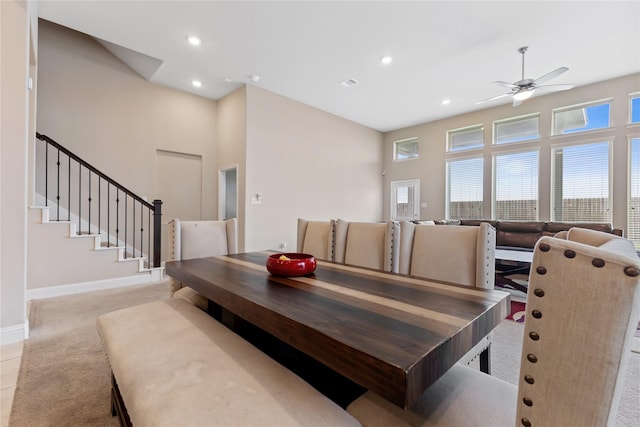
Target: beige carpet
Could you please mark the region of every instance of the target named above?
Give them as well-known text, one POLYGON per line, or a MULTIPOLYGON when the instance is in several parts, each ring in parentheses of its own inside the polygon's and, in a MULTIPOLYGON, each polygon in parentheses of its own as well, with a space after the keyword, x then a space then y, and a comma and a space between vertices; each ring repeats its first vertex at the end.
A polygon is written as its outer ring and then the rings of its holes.
MULTIPOLYGON (((30 313, 31 337, 25 344, 9 425, 13 427, 62 426, 118 426, 117 420, 110 415, 110 371, 95 325, 97 316, 121 308, 156 300, 167 298, 169 286, 167 281, 160 283, 33 301, 30 313)), ((493 375, 511 383, 517 383, 523 329, 523 325, 510 321, 503 321, 495 330, 492 351, 492 363, 493 375)), ((616 427, 640 426, 640 354, 630 352, 631 358, 624 385, 616 427)))
POLYGON ((168 280, 149 285, 139 285, 123 288, 32 301, 30 311, 30 338, 25 342, 9 425, 17 427, 60 426, 118 426, 117 419, 110 416, 110 370, 96 327, 96 319, 99 315, 122 308, 165 298, 170 294, 168 280))

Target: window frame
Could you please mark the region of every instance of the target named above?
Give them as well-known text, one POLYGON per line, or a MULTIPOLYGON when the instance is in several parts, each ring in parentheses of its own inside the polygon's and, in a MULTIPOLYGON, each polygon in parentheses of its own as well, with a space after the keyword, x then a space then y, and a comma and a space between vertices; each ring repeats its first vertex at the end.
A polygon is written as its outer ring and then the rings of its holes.
MULTIPOLYGON (((632 224, 632 201, 633 195, 632 180, 632 176, 634 161, 638 162, 638 171, 640 174, 640 134, 633 135, 628 135, 627 176, 627 210, 626 214, 627 218, 627 233, 626 231, 627 238, 633 242, 636 249, 640 254, 640 212, 636 213, 638 216, 638 224, 632 224), (632 158, 633 144, 635 140, 639 147, 639 152, 637 159, 632 158)), ((640 208, 640 200, 638 203, 638 208, 640 208)))
MULTIPOLYGON (((451 192, 450 169, 450 164, 453 162, 480 159, 482 163, 481 176, 481 183, 482 197, 481 199, 482 213, 478 219, 484 218, 484 184, 485 162, 485 158, 484 154, 477 154, 473 155, 450 157, 445 159, 445 218, 451 219, 451 192)), ((468 218, 472 220, 477 218, 468 218)), ((458 220, 462 218, 454 218, 458 220)))
POLYGON ((492 145, 495 146, 506 147, 515 144, 536 142, 541 140, 540 129, 540 118, 541 114, 539 112, 503 119, 493 121, 492 132, 492 145), (505 124, 514 123, 520 121, 528 120, 534 118, 537 120, 536 126, 537 130, 536 136, 529 138, 520 140, 503 142, 497 142, 498 132, 498 126, 505 124))
POLYGON ((469 152, 473 150, 482 150, 486 146, 485 142, 484 133, 484 123, 479 123, 481 124, 477 124, 454 129, 447 130, 446 135, 446 153, 456 153, 469 152), (458 149, 452 149, 452 135, 456 133, 469 132, 467 131, 479 130, 482 135, 482 141, 481 145, 468 148, 458 149))
POLYGON ((640 116, 640 92, 629 93, 628 110, 628 125, 635 126, 640 126, 640 117, 639 117, 638 121, 633 122, 633 111, 634 113, 633 104, 633 100, 637 100, 638 105, 637 105, 639 116, 640 116))
POLYGON ((607 98, 563 107, 555 108, 551 110, 551 137, 565 137, 573 135, 583 135, 592 132, 597 132, 611 130, 613 126, 612 119, 612 106, 613 98, 607 98), (607 126, 593 129, 589 129, 567 133, 556 133, 557 114, 573 110, 584 109, 598 106, 606 104, 609 105, 608 121, 607 126))
POLYGON ((551 152, 550 157, 550 171, 549 208, 549 216, 552 221, 563 222, 561 221, 574 222, 607 222, 612 223, 613 219, 613 151, 614 141, 613 137, 602 137, 604 138, 581 139, 569 142, 553 144, 550 147, 551 152), (608 213, 608 219, 604 221, 599 220, 595 221, 591 221, 568 219, 557 219, 555 215, 555 186, 557 179, 555 172, 556 168, 555 150, 560 148, 586 146, 592 144, 598 144, 601 143, 608 143, 607 157, 608 171, 607 177, 608 181, 607 185, 608 213))
POLYGON ((393 153, 392 162, 401 162, 406 161, 415 160, 419 159, 419 142, 418 137, 412 137, 394 141, 393 142, 393 153), (405 143, 412 143, 415 142, 416 146, 416 157, 409 157, 401 159, 397 159, 398 153, 398 145, 405 143))
POLYGON ((499 156, 501 156, 528 153, 536 153, 537 157, 537 161, 535 167, 537 183, 536 184, 536 190, 535 213, 534 217, 530 219, 526 219, 526 221, 538 221, 540 217, 540 178, 541 150, 541 146, 535 146, 531 147, 521 148, 515 149, 495 151, 491 153, 492 158, 491 171, 492 175, 491 188, 491 218, 494 220, 511 221, 515 221, 515 219, 510 219, 498 218, 497 213, 497 172, 496 161, 499 156))

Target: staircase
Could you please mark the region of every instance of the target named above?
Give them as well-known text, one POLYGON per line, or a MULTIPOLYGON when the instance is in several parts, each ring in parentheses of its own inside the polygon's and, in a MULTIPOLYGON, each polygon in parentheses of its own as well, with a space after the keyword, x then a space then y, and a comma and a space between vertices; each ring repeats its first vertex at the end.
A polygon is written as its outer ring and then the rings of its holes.
POLYGON ((163 269, 160 265, 160 237, 161 201, 147 202, 110 178, 45 135, 37 134, 36 159, 36 206, 30 207, 28 215, 28 248, 27 299, 45 298, 49 297, 157 281, 164 278, 163 269))

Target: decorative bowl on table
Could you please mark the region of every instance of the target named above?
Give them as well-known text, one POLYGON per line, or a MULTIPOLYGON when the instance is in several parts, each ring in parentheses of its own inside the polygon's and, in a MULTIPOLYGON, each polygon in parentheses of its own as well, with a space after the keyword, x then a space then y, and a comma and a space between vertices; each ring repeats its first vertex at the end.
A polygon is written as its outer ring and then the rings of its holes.
POLYGON ((317 263, 315 257, 312 255, 301 253, 277 253, 269 256, 266 262, 266 268, 271 274, 281 276, 291 276, 289 277, 309 275, 315 271, 317 263))

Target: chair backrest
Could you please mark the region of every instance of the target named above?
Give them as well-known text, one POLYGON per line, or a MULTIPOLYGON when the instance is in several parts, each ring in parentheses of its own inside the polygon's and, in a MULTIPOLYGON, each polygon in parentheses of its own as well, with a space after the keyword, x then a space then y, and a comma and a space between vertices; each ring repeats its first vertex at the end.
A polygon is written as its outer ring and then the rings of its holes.
MULTIPOLYGON (((185 221, 175 218, 170 221, 168 225, 170 250, 169 260, 179 260, 231 254, 237 252, 237 222, 235 218, 223 221, 185 221)), ((171 277, 171 294, 185 286, 171 277)))
POLYGON ((332 261, 334 248, 334 232, 335 220, 323 221, 311 221, 299 218, 297 225, 297 252, 311 254, 318 259, 332 261))
POLYGON ((400 228, 399 272, 416 276, 475 287, 493 289, 495 280, 495 230, 489 223, 482 223, 477 226, 449 225, 434 225, 416 224, 402 220, 400 228))
POLYGON ((609 234, 585 229, 572 228, 568 232, 565 239, 542 236, 535 247, 529 282, 518 397, 517 425, 559 425, 602 426, 613 423, 630 347, 638 322, 640 306, 640 261, 630 240, 609 234))
POLYGON ((347 264, 393 272, 397 272, 398 267, 398 248, 399 224, 396 220, 378 223, 370 222, 350 222, 338 219, 335 225, 335 240, 334 261, 347 264))

